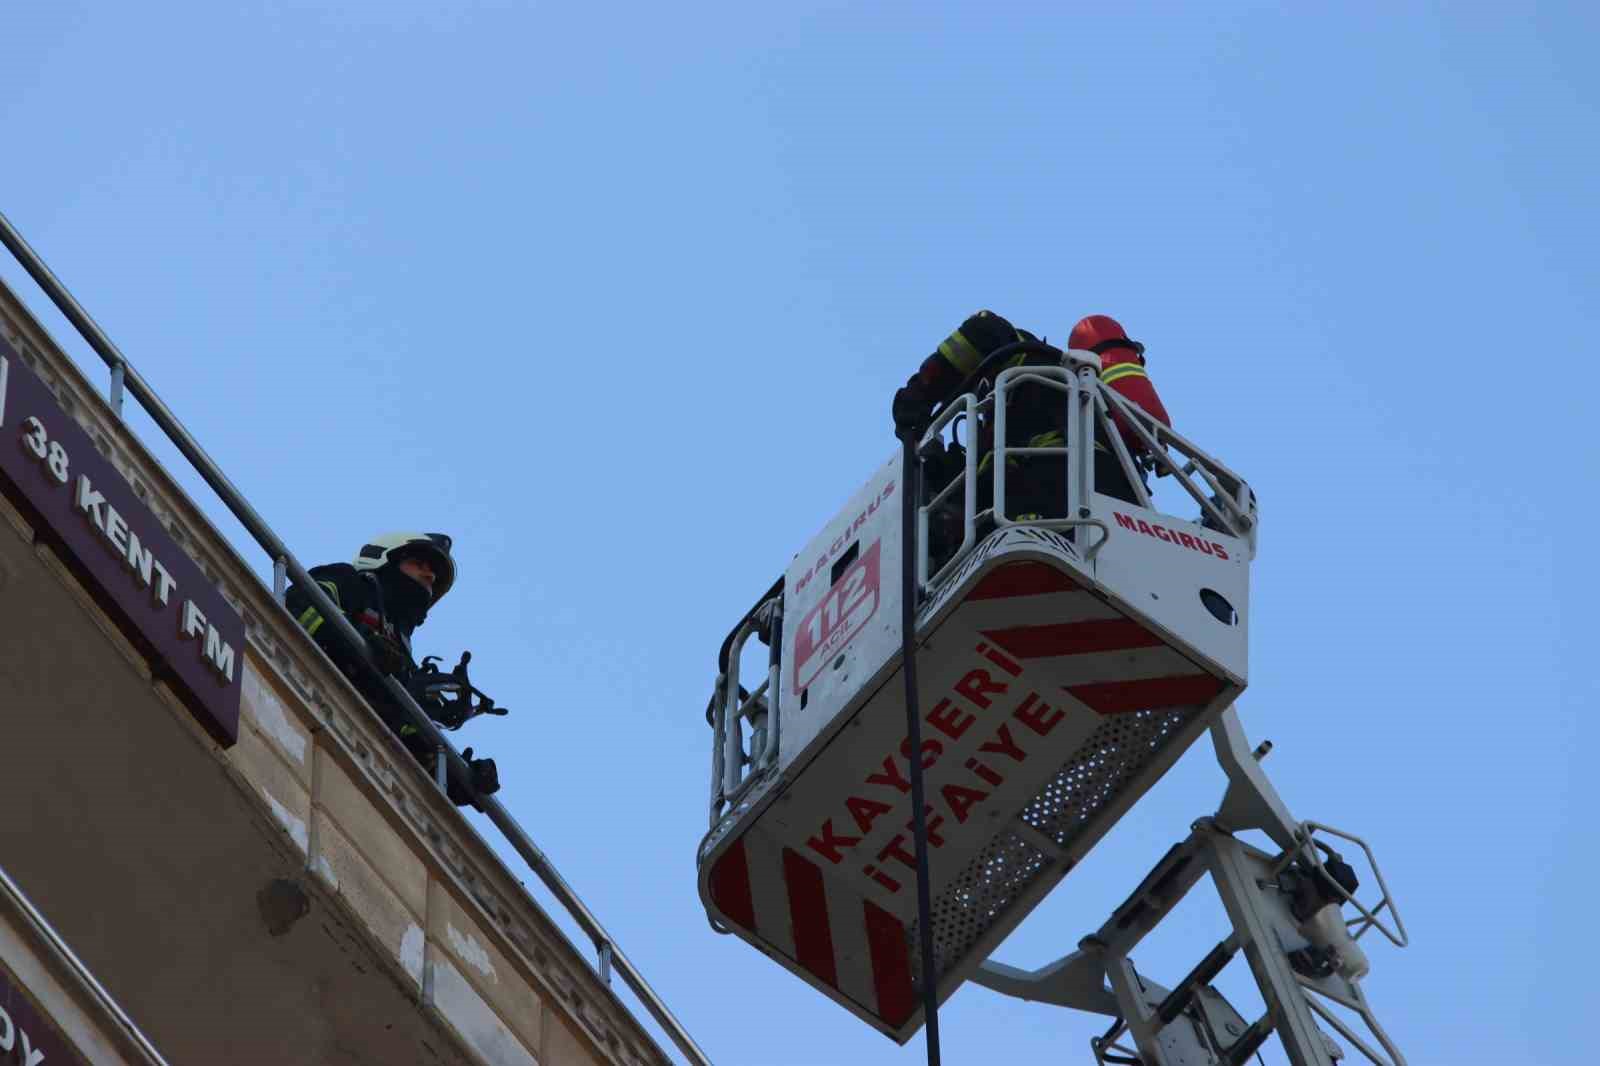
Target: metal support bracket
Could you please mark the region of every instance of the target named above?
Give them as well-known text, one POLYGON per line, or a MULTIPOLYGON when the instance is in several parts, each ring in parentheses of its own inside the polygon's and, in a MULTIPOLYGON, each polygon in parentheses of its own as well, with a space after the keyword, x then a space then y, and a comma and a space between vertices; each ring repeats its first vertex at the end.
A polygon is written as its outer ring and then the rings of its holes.
MULTIPOLYGON (((1003 995, 1113 1017, 1112 1027, 1090 1042, 1099 1066, 1242 1066, 1273 1033, 1277 1035, 1292 1066, 1331 1066, 1346 1054, 1318 1024, 1324 1021, 1374 1066, 1405 1066, 1406 1061, 1372 1014, 1356 976, 1306 970, 1303 952, 1313 944, 1293 908, 1293 896, 1279 885, 1279 874, 1306 855, 1299 870, 1324 871, 1311 834, 1322 826, 1297 824, 1258 764, 1270 745, 1251 751, 1235 712, 1230 707, 1213 727, 1213 742, 1229 784, 1217 816, 1196 822, 1187 838, 1169 850, 1097 932, 1082 941, 1078 950, 1040 969, 1029 972, 989 960, 971 979, 1003 995), (1233 929, 1171 991, 1137 971, 1129 954, 1203 877, 1210 876, 1233 929), (1242 950, 1268 1013, 1248 1025, 1211 983, 1242 950), (1284 849, 1270 855, 1233 837, 1233 831, 1260 828, 1284 849), (1368 1031, 1364 1036, 1332 1010, 1334 1004, 1360 1017, 1368 1031)), ((1404 947, 1404 928, 1380 873, 1383 900, 1370 909, 1343 893, 1361 915, 1346 922, 1361 932, 1375 927, 1404 947), (1392 933, 1379 918, 1386 912, 1396 925, 1392 933)), ((1371 862, 1371 852, 1359 838, 1336 834, 1361 845, 1371 862)))
POLYGON ((123 417, 123 402, 126 373, 126 363, 118 362, 111 367, 108 400, 109 405, 119 419, 123 417))
POLYGON ((1304 834, 1260 766, 1260 759, 1270 748, 1265 745, 1259 757, 1250 747, 1234 708, 1230 705, 1210 728, 1217 759, 1228 779, 1227 789, 1213 820, 1223 831, 1231 833, 1249 829, 1260 829, 1286 852, 1297 852, 1304 842, 1304 834))
POLYGON ((976 983, 1013 998, 1115 1017, 1120 1013, 1117 997, 1105 986, 1105 963, 1103 950, 1086 941, 1081 949, 1036 971, 1026 971, 992 961, 985 961, 971 979, 976 983))
POLYGON ((1209 869, 1237 934, 1272 1021, 1293 1066, 1330 1066, 1326 1045, 1305 997, 1301 994, 1286 951, 1305 946, 1304 942, 1285 943, 1280 915, 1267 905, 1262 887, 1255 880, 1244 845, 1209 826, 1198 830, 1210 837, 1206 850, 1209 869))

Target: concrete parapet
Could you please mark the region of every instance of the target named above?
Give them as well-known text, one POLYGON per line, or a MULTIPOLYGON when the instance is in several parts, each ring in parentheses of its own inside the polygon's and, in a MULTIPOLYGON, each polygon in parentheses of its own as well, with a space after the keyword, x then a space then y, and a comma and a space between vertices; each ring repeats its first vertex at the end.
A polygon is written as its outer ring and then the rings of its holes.
MULTIPOLYGON (((180 726, 161 735, 186 738, 221 772, 213 782, 188 769, 182 788, 210 792, 219 807, 242 799, 255 809, 263 846, 247 874, 264 887, 247 911, 261 909, 275 956, 251 961, 253 973, 271 966, 295 980, 294 946, 305 935, 295 909, 312 916, 351 959, 372 959, 456 1047, 446 1049, 421 1029, 415 1039, 440 1061, 651 1066, 669 1061, 647 1031, 471 826, 435 787, 351 686, 277 604, 257 574, 271 564, 253 566, 238 554, 103 401, 98 392, 6 288, 0 284, 0 330, 164 528, 244 619, 247 647, 241 655, 242 711, 237 742, 227 749, 195 724, 146 657, 42 542, 23 514, 0 499, 0 540, 23 544, 130 669, 115 685, 126 686, 128 714, 163 708, 180 726), (234 800, 215 789, 232 785, 234 800)), ((328 1032, 359 1033, 361 1020, 354 1008, 340 1006, 327 1019, 328 1032)), ((0 594, 9 587, 28 554, 0 551, 0 594)), ((161 989, 183 984, 170 973, 137 993, 147 1012, 161 989)), ((93 942, 101 920, 86 914, 74 919, 93 942)), ((29 873, 47 881, 55 872, 42 858, 29 873)), ((40 677, 36 684, 45 690, 64 674, 40 677)), ((76 782, 92 807, 92 783, 76 782)), ((265 1061, 234 1051, 231 1062, 265 1061)), ((103 952, 121 939, 98 937, 103 952)), ((93 714, 90 697, 82 696, 83 714, 93 714)), ((161 870, 166 885, 179 879, 169 870, 161 870)))

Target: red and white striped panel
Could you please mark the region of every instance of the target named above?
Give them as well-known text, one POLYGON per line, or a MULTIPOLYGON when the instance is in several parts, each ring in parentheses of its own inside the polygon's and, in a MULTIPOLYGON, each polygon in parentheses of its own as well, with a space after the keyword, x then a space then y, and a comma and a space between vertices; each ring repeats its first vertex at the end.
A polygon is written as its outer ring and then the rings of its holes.
POLYGON ((818 865, 792 849, 780 846, 758 829, 748 832, 720 855, 709 876, 710 897, 724 916, 794 962, 818 983, 851 1000, 892 1028, 899 1028, 912 1015, 916 1002, 910 964, 908 931, 894 915, 854 892, 839 878, 826 877, 818 865))
MULTIPOLYGON (((986 709, 960 743, 946 734, 946 755, 928 770, 930 810, 945 814, 946 845, 933 850, 935 896, 974 892, 975 886, 969 863, 1061 770, 1079 760, 1107 715, 1209 704, 1228 685, 1053 564, 1029 561, 1002 564, 981 579, 939 626, 938 651, 922 653, 924 714, 939 701, 962 700, 960 681, 980 665, 1013 687, 986 709), (1011 787, 1001 792, 999 776, 970 756, 992 731, 1009 729, 1008 742, 1028 746, 1028 755, 1005 767, 1011 787), (981 820, 939 810, 942 785, 962 783, 1006 804, 981 820), (1041 697, 1067 712, 1059 730, 1028 732, 1010 717, 1041 697)), ((859 827, 860 841, 849 860, 829 867, 814 861, 803 847, 812 822, 800 812, 835 812, 904 735, 902 712, 891 695, 863 707, 863 729, 826 747, 787 790, 787 828, 779 821, 752 824, 716 858, 706 880, 710 901, 727 921, 811 983, 828 990, 903 1040, 910 1033, 898 1033, 918 1009, 910 956, 911 893, 888 894, 870 880, 870 858, 910 817, 900 810, 859 827)), ((962 967, 979 933, 967 907, 940 907, 934 912, 964 915, 964 933, 934 927, 937 952, 949 967, 962 967)), ((990 917, 984 927, 1016 925, 1029 908, 1012 906, 990 917)))
POLYGON ((1089 710, 1104 715, 1208 703, 1226 686, 1224 681, 1200 669, 1192 660, 1170 647, 1154 632, 1125 615, 1054 567, 1042 563, 1022 562, 1005 565, 988 574, 964 600, 961 620, 1024 664, 1036 664, 1051 673, 1063 690, 1089 710))

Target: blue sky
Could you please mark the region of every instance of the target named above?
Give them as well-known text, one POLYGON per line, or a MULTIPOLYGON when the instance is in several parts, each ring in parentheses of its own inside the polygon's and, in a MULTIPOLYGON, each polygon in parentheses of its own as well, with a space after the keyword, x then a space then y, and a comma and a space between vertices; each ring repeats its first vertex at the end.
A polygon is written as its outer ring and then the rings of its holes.
MULTIPOLYGON (((1368 994, 1413 1064, 1564 1064, 1587 1042, 1594 841, 1592 634, 1595 338, 1600 329, 1593 7, 1581 5, 1190 5, 922 4, 652 5, 290 0, 122 5, 58 1, 9 15, 0 84, 4 209, 307 564, 348 558, 369 533, 408 525, 456 534, 462 581, 419 635, 423 651, 475 650, 475 675, 514 715, 467 728, 462 738, 500 760, 505 800, 718 1062, 754 1066, 922 1062, 921 1038, 900 1050, 740 943, 708 931, 693 888, 710 755, 702 716, 718 644, 742 611, 891 449, 888 395, 963 315, 986 305, 1059 340, 1081 314, 1111 312, 1149 346, 1151 372, 1180 428, 1252 480, 1262 505, 1245 728, 1278 744, 1267 766, 1296 814, 1354 830, 1373 842, 1415 940, 1406 953, 1376 948, 1368 994)), ((1034 967, 1072 949, 1221 792, 1205 748, 1192 752, 998 952, 1003 961, 1034 967)), ((947 1063, 1085 1061, 1098 1020, 1003 1000, 973 986, 943 1011, 947 1063)), ((1141 970, 1172 983, 1223 933, 1221 909, 1197 896, 1175 933, 1136 954, 1141 970)), ((0 271, 67 338, 9 259, 0 271)), ((245 539, 191 477, 191 488, 243 548, 245 539)))

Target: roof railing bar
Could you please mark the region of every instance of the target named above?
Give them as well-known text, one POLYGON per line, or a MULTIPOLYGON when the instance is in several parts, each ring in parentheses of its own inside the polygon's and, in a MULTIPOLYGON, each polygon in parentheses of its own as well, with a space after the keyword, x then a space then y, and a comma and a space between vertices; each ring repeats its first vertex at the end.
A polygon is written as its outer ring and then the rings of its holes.
POLYGON ((120 368, 127 388, 254 539, 276 562, 281 560, 288 576, 318 609, 345 647, 380 676, 386 689, 427 744, 444 752, 448 780, 454 780, 497 828, 592 941, 612 944, 612 964, 669 1038, 695 1066, 710 1066, 706 1055, 541 850, 497 799, 479 795, 464 761, 400 682, 377 668, 366 645, 354 627, 144 379, 0 211, 0 240, 98 355, 113 369, 120 368))
MULTIPOLYGON (((464 761, 398 680, 389 675, 381 675, 384 687, 423 736, 426 744, 442 752, 448 764, 448 778, 463 788, 475 806, 491 821, 592 941, 612 944, 612 961, 617 971, 678 1048, 697 1066, 710 1066, 706 1055, 602 925, 522 827, 496 798, 479 795, 464 761)), ((370 652, 347 618, 292 556, 285 556, 290 575, 352 652, 371 665, 370 652)))
POLYGON ((120 365, 125 366, 127 360, 65 287, 4 215, 0 212, 0 239, 39 286, 47 294, 76 329, 114 371, 120 365))
POLYGON ((121 368, 127 388, 185 457, 271 557, 290 557, 287 548, 237 490, 105 333, 94 321, 4 216, 0 212, 0 240, 92 348, 112 369, 121 368))
POLYGON ((622 950, 543 854, 499 802, 490 796, 479 808, 497 826, 545 885, 566 904, 570 914, 592 938, 609 943, 612 966, 686 1057, 697 1066, 710 1066, 709 1058, 688 1033, 622 950))

